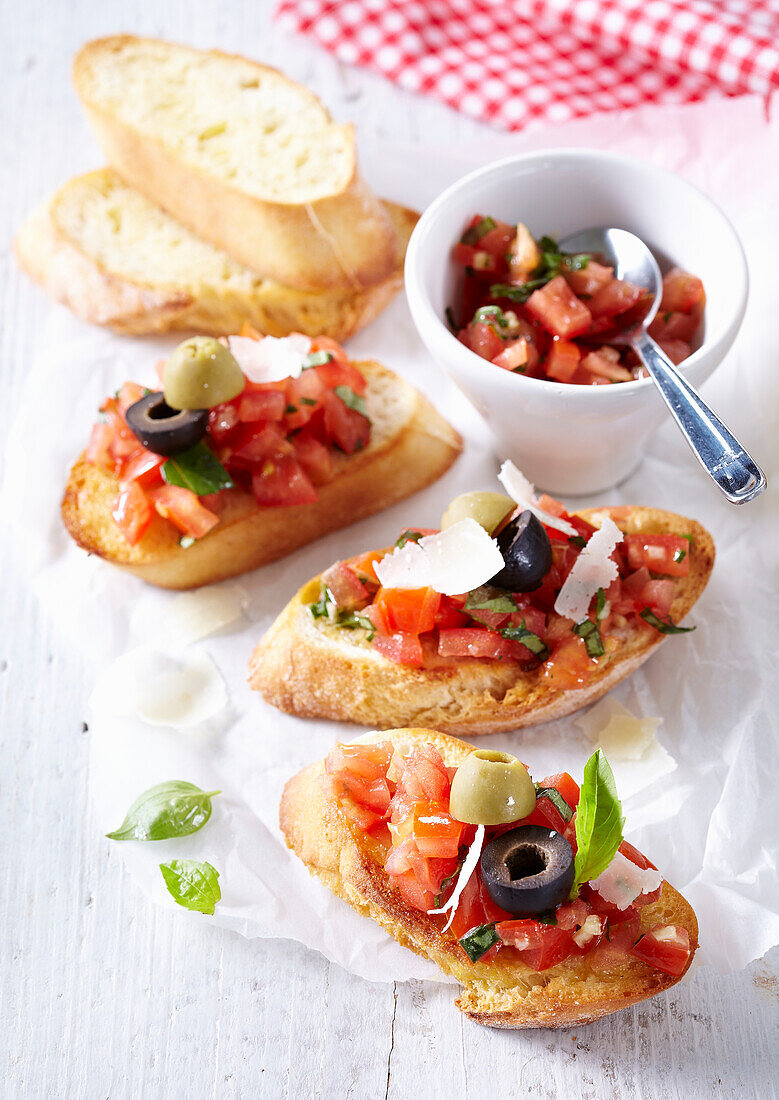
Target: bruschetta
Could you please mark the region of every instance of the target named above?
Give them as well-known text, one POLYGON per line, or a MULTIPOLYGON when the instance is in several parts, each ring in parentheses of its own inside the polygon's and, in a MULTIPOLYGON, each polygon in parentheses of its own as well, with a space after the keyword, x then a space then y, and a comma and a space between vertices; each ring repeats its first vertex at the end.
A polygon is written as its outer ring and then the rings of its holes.
POLYGON ((710 534, 696 521, 672 513, 639 506, 591 509, 571 514, 549 496, 539 499, 513 464, 505 463, 500 475, 513 494, 469 493, 453 502, 442 520, 443 530, 403 531, 396 546, 342 560, 302 587, 260 642, 251 658, 249 680, 267 702, 296 715, 349 721, 384 728, 400 723, 468 735, 485 734, 521 728, 567 715, 597 700, 641 665, 666 638, 695 628, 678 626, 702 593, 714 564, 714 546, 710 534))
POLYGON ((362 914, 375 920, 402 945, 432 960, 464 987, 456 1005, 475 1022, 499 1028, 557 1028, 583 1025, 670 988, 687 972, 698 945, 697 921, 692 907, 641 852, 624 840, 621 808, 610 767, 599 749, 587 763, 581 786, 566 772, 532 781, 524 765, 508 754, 478 749, 462 741, 427 729, 396 729, 336 745, 324 760, 306 768, 287 783, 281 800, 280 824, 289 847, 328 888, 362 914))
POLYGON ((446 471, 462 449, 458 433, 405 380, 375 361, 352 363, 334 340, 299 335, 262 339, 250 331, 222 342, 205 336, 185 341, 163 365, 159 391, 128 383, 103 403, 88 446, 70 470, 61 510, 67 531, 81 547, 153 584, 185 590, 234 576, 277 559, 327 533, 375 513, 429 485, 446 471))

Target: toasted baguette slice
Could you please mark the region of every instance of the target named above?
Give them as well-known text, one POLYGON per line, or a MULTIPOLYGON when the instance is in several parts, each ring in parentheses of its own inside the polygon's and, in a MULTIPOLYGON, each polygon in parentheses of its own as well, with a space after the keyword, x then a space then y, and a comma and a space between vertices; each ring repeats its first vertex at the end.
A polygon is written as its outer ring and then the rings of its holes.
MULTIPOLYGON (((320 577, 310 580, 286 607, 254 651, 249 668, 249 683, 270 703, 293 714, 347 721, 386 728, 399 722, 473 736, 517 729, 568 715, 596 701, 638 668, 664 640, 662 633, 625 626, 618 652, 601 659, 589 685, 575 690, 558 688, 538 670, 524 671, 517 662, 462 658, 431 668, 412 668, 393 662, 357 638, 356 632, 325 625, 323 620, 314 620, 307 605, 319 598, 320 577)), ((710 534, 694 520, 656 509, 633 507, 625 518, 626 508, 587 510, 577 513, 597 526, 610 514, 624 532, 691 534, 690 575, 682 579, 670 613, 676 623, 688 613, 705 587, 714 562, 714 546, 710 534)))
POLYGON ((123 35, 92 41, 82 48, 74 62, 74 84, 105 157, 122 178, 199 235, 257 272, 289 286, 307 289, 374 285, 391 276, 396 257, 395 232, 386 210, 358 176, 352 127, 335 124, 314 94, 274 70, 246 59, 214 51, 201 51, 152 39, 123 35))
POLYGON ((47 292, 87 322, 109 326, 118 332, 138 335, 188 329, 219 336, 237 332, 245 320, 261 333, 280 337, 298 331, 311 336, 327 335, 341 343, 378 316, 402 286, 406 245, 419 215, 401 206, 385 203, 396 234, 396 263, 391 275, 373 286, 312 291, 296 289, 262 277, 204 241, 120 179, 111 169, 102 169, 71 180, 30 214, 15 237, 15 253, 22 268, 47 292))
POLYGON ((462 449, 461 438, 420 393, 399 376, 374 361, 355 363, 367 380, 366 405, 372 422, 371 441, 363 452, 336 457, 336 477, 318 489, 318 500, 312 504, 260 508, 252 495, 239 489, 224 490, 210 507, 221 518, 218 526, 186 549, 179 546, 180 532, 168 521, 157 515, 137 545, 127 544, 110 510, 120 488, 114 476, 87 462, 83 453, 72 467, 63 498, 62 515, 67 531, 82 548, 128 570, 151 584, 174 589, 188 589, 232 577, 275 560, 333 530, 341 528, 388 507, 432 483, 446 471, 462 449))
MULTIPOLYGON (((320 780, 324 770, 322 760, 299 773, 286 784, 280 806, 280 825, 288 845, 328 888, 362 914, 373 918, 402 945, 432 960, 464 986, 456 1005, 478 1023, 500 1028, 569 1027, 585 1024, 645 999, 676 984, 681 978, 665 974, 629 955, 618 969, 605 974, 594 971, 586 956, 572 958, 539 974, 520 961, 505 962, 500 955, 492 962, 470 964, 455 939, 441 933, 435 920, 406 904, 377 860, 376 845, 344 816, 336 802, 325 797, 320 780)), ((657 901, 640 909, 642 933, 659 924, 681 925, 690 933, 691 961, 698 944, 698 922, 689 903, 666 881, 657 901)), ((429 729, 412 728, 365 735, 358 742, 390 740, 399 748, 432 742, 449 767, 458 767, 474 746, 429 729)))

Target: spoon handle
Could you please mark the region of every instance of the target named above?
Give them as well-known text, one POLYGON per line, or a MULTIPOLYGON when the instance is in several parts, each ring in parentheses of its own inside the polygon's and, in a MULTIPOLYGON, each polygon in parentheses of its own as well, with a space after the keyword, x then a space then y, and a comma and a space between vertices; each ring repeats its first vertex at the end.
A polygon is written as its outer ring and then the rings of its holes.
POLYGON ((730 502, 737 504, 746 503, 761 493, 767 486, 764 473, 740 443, 701 398, 654 340, 643 330, 638 333, 632 345, 656 384, 689 445, 701 464, 730 502))

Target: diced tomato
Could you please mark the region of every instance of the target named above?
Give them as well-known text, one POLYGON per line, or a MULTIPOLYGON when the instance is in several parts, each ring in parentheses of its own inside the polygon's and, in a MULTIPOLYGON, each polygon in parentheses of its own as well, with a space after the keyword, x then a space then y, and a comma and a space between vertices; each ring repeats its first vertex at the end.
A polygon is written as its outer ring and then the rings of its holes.
POLYGON ((411 832, 416 842, 418 851, 427 858, 448 858, 457 857, 464 828, 463 823, 457 821, 437 804, 419 801, 415 804, 411 816, 411 832))
POLYGON ((436 626, 440 629, 454 629, 466 627, 470 621, 469 616, 458 609, 457 605, 452 602, 449 598, 444 596, 436 616, 436 626))
POLYGON ((680 340, 689 344, 693 338, 701 320, 693 314, 674 311, 664 312, 660 310, 649 327, 649 333, 656 341, 669 340, 680 340))
POLYGON ((516 226, 494 219, 496 223, 494 228, 481 237, 477 243, 477 249, 488 252, 492 256, 501 264, 506 264, 505 258, 508 253, 516 235, 516 226))
POLYGON ((686 968, 691 954, 688 929, 673 925, 657 926, 641 937, 629 953, 667 974, 678 976, 682 974, 686 968))
POLYGON ((573 953, 574 943, 571 933, 557 926, 544 924, 534 920, 525 919, 504 921, 496 924, 496 931, 504 943, 518 950, 523 961, 532 969, 540 973, 567 959, 573 953))
POLYGON ((547 777, 539 782, 539 787, 552 788, 557 789, 566 802, 575 810, 578 805, 580 794, 580 790, 579 786, 573 778, 567 773, 558 773, 547 777))
POLYGON ((523 337, 506 346, 492 361, 496 365, 507 370, 525 372, 527 367, 529 358, 527 342, 523 337))
POLYGON ((453 248, 453 255, 455 262, 481 272, 495 273, 499 266, 496 257, 479 247, 470 246, 458 242, 453 248))
MULTIPOLYGON (((626 956, 631 950, 639 934, 640 926, 640 915, 634 908, 630 907, 616 917, 609 916, 606 936, 602 938, 599 944, 588 956, 588 961, 595 973, 604 974, 624 970, 626 956)), ((590 902, 594 906, 597 895, 593 895, 590 902)), ((583 888, 582 895, 586 894, 583 888)))
POLYGON ((689 575, 690 559, 690 545, 689 540, 681 536, 666 534, 627 534, 624 540, 628 564, 634 571, 646 566, 650 571, 676 577, 683 577, 689 575))
POLYGON ((158 513, 173 523, 183 534, 197 539, 205 535, 219 523, 219 517, 204 507, 196 494, 187 488, 170 485, 163 486, 149 490, 149 495, 158 513))
POLYGON ((117 410, 120 416, 124 418, 129 407, 141 399, 147 392, 145 388, 136 383, 130 382, 125 382, 120 389, 117 396, 117 410))
POLYGON ((666 274, 663 279, 663 289, 660 310, 664 312, 672 311, 689 312, 693 306, 704 300, 704 288, 700 279, 676 267, 666 274))
POLYGON ((526 308, 552 335, 564 338, 569 338, 586 331, 592 319, 589 307, 576 297, 563 276, 557 276, 548 283, 532 293, 526 304, 526 308))
POLYGON ((613 279, 595 293, 588 303, 593 318, 612 317, 623 313, 634 306, 644 294, 644 289, 626 281, 618 279, 613 279))
POLYGON ((126 483, 136 482, 143 488, 148 488, 161 483, 162 479, 161 469, 167 460, 165 456, 160 456, 141 447, 130 456, 124 465, 121 475, 121 481, 126 483))
POLYGON ((352 454, 364 448, 369 443, 371 425, 369 419, 356 410, 347 406, 339 396, 332 392, 327 392, 324 398, 324 413, 325 427, 330 439, 346 454, 352 454))
POLYGON ((420 641, 417 635, 399 632, 385 635, 377 634, 373 640, 373 646, 387 658, 397 663, 413 667, 421 667, 423 663, 423 653, 420 641))
POLYGON ((153 508, 142 488, 136 482, 132 481, 122 486, 119 494, 112 505, 112 516, 120 528, 127 542, 131 545, 135 545, 141 538, 151 522, 153 515, 153 508))
POLYGON ((218 446, 226 443, 239 423, 238 408, 236 402, 228 402, 210 409, 208 431, 211 437, 218 446))
POLYGON ((382 816, 386 814, 390 801, 390 795, 389 784, 385 778, 368 779, 360 777, 347 770, 335 772, 328 772, 325 790, 329 797, 341 798, 346 797, 358 804, 382 816))
MULTIPOLYGON (((512 920, 511 915, 499 907, 490 897, 478 873, 474 872, 469 879, 463 890, 450 927, 454 936, 459 939, 472 929, 486 923, 512 920)), ((492 951, 482 957, 482 961, 490 959, 492 951)))
POLYGON ((378 580, 375 573, 375 565, 386 556, 384 552, 380 551, 371 551, 353 558, 349 559, 348 563, 351 569, 356 573, 365 577, 373 584, 378 584, 378 580))
POLYGON ((255 470, 257 466, 276 456, 292 453, 294 447, 286 440, 283 428, 277 423, 261 422, 257 424, 242 424, 230 446, 228 464, 244 469, 255 470))
POLYGON ((417 589, 403 589, 381 588, 374 602, 379 605, 382 618, 388 625, 391 633, 398 631, 416 635, 432 630, 436 623, 436 617, 441 601, 441 594, 429 587, 417 589))
POLYGON ((631 381, 633 376, 630 370, 620 364, 619 359, 619 354, 615 349, 604 347, 596 351, 590 352, 581 360, 581 367, 591 373, 602 377, 614 382, 631 381))
POLYGON ((355 611, 363 608, 369 603, 370 598, 365 586, 352 568, 347 562, 339 561, 327 569, 322 575, 322 583, 330 592, 338 610, 355 611))
POLYGON ((346 353, 342 346, 330 336, 321 335, 311 338, 311 352, 325 351, 337 359, 344 363, 349 361, 346 353))
POLYGON ((680 340, 664 338, 657 340, 659 344, 674 364, 678 365, 691 355, 691 347, 687 342, 680 340))
POLYGON ((333 773, 347 770, 362 778, 371 780, 385 778, 394 752, 393 744, 387 741, 366 744, 356 743, 337 743, 324 759, 326 772, 333 773))
POLYGON ((325 484, 331 480, 334 472, 333 457, 331 453, 324 444, 317 439, 308 429, 303 429, 293 437, 292 442, 297 460, 315 485, 319 486, 325 484))
POLYGON ((504 638, 493 630, 472 627, 463 629, 441 629, 439 633, 438 654, 443 657, 470 657, 478 659, 535 660, 535 656, 521 643, 504 638))
POLYGON ((565 271, 564 276, 575 294, 579 296, 586 296, 591 297, 612 281, 614 269, 600 264, 591 259, 585 267, 577 271, 565 271))
POLYGON ((238 411, 239 419, 244 422, 261 421, 279 421, 283 418, 287 402, 284 390, 279 388, 262 386, 247 388, 239 398, 238 411))
POLYGON ((110 447, 113 436, 112 427, 107 423, 101 421, 94 424, 86 453, 86 460, 90 463, 110 472, 114 471, 114 461, 110 451, 110 447))
POLYGON ((299 378, 288 380, 286 384, 286 406, 289 411, 285 414, 285 422, 289 430, 296 430, 308 424, 314 415, 321 407, 323 397, 327 391, 315 369, 309 369, 302 372, 299 378))
POLYGON ((339 807, 347 818, 365 832, 369 832, 384 822, 384 815, 355 800, 347 793, 343 784, 333 776, 325 774, 322 778, 322 787, 326 797, 337 800, 339 807))
MULTIPOLYGON (((339 386, 346 386, 359 395, 364 395, 367 385, 366 380, 359 370, 344 357, 342 351, 342 358, 334 358, 325 363, 317 365, 314 369, 318 377, 325 387, 332 390, 339 386)), ((309 371, 303 371, 304 376, 309 371)))
POLYGON ((489 360, 493 360, 501 353, 504 344, 491 325, 478 322, 458 332, 458 339, 478 355, 489 360))
MULTIPOLYGON (((627 841, 623 841, 619 847, 619 852, 642 869, 650 868, 657 870, 654 864, 650 861, 639 851, 627 841)), ((640 894, 632 904, 637 908, 652 903, 658 899, 662 891, 663 883, 654 891, 640 894)))
POLYGON ((581 354, 577 345, 570 341, 555 337, 545 363, 546 374, 555 381, 566 382, 570 381, 580 362, 581 354))
POLYGON ((588 655, 583 641, 579 636, 571 634, 554 647, 552 655, 545 663, 543 676, 553 687, 564 690, 580 688, 587 684, 595 666, 592 658, 588 655))
POLYGON ((405 874, 393 877, 397 884, 400 894, 404 901, 413 908, 425 912, 433 907, 435 894, 433 890, 426 890, 416 880, 413 871, 409 870, 405 874))
POLYGON ((523 624, 526 628, 543 639, 546 628, 546 614, 540 609, 528 603, 523 606, 523 598, 521 594, 515 594, 515 599, 519 606, 520 610, 510 616, 511 625, 518 626, 523 624))
POLYGON ((403 771, 397 783, 396 797, 422 800, 448 806, 450 782, 443 759, 437 749, 429 744, 413 748, 404 760, 403 771))
POLYGON ((276 458, 265 460, 260 468, 252 474, 252 490, 258 503, 264 506, 287 506, 312 503, 317 500, 316 489, 296 458, 291 455, 283 455, 276 458))

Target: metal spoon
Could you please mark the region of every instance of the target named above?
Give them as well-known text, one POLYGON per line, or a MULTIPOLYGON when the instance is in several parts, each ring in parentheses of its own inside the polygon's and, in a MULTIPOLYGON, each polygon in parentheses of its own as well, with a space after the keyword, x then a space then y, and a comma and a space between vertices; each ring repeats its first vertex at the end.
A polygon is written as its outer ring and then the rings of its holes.
POLYGON ((662 279, 659 267, 651 251, 641 239, 626 230, 614 228, 593 228, 566 237, 559 245, 561 251, 580 253, 585 252, 603 255, 606 263, 614 266, 616 277, 649 289, 654 295, 652 306, 643 321, 608 338, 608 342, 628 344, 636 352, 658 388, 694 454, 729 501, 736 504, 746 503, 761 493, 766 487, 765 475, 741 444, 706 404, 647 331, 659 307, 662 293, 662 279))

